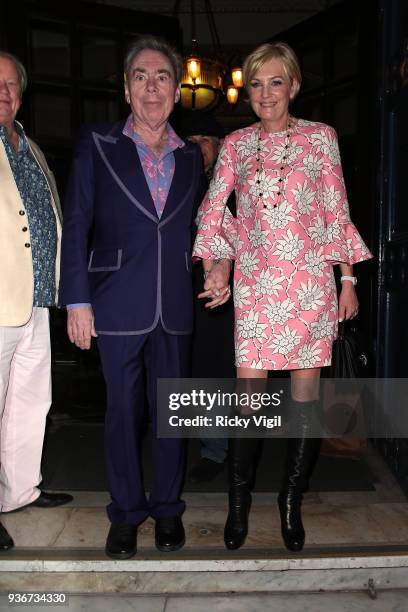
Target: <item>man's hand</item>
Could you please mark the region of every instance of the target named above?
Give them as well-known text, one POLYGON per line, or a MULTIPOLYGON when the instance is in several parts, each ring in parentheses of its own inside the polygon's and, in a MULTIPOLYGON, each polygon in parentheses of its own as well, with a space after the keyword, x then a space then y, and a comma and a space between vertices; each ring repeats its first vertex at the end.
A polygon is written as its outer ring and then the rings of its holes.
POLYGON ((70 341, 78 347, 82 349, 90 349, 91 343, 91 337, 97 337, 94 326, 94 318, 91 306, 83 306, 85 307, 69 308, 67 310, 67 331, 70 341))
POLYGON ((210 301, 204 307, 212 309, 227 302, 231 293, 229 285, 230 265, 230 261, 227 259, 222 259, 213 264, 210 269, 205 269, 205 276, 204 291, 197 296, 201 299, 206 298, 210 298, 210 301))

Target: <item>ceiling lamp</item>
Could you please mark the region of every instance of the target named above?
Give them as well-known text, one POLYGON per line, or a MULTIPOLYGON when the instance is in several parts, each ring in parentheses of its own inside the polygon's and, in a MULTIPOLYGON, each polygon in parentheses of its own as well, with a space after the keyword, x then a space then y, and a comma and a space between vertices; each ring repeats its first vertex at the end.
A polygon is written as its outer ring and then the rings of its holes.
MULTIPOLYGON (((223 83, 226 67, 222 61, 200 56, 198 49, 198 42, 196 35, 195 0, 191 0, 191 30, 192 38, 190 55, 184 58, 181 85, 181 103, 184 108, 191 110, 209 110, 217 104, 223 92, 223 83)), ((205 0, 205 10, 214 50, 214 56, 218 58, 222 57, 221 47, 215 23, 210 0, 205 0)), ((180 0, 176 0, 173 13, 177 16, 180 0)))
POLYGON ((233 105, 238 101, 239 93, 239 91, 237 87, 233 86, 229 86, 227 89, 226 94, 227 99, 230 104, 233 105))
POLYGON ((194 82, 200 75, 200 70, 201 66, 199 58, 191 57, 186 60, 186 61, 188 77, 194 82))
POLYGON ((242 68, 238 67, 232 69, 231 74, 233 84, 235 88, 242 88, 243 86, 243 75, 242 68))
POLYGON ((199 70, 190 71, 189 67, 191 64, 189 58, 183 62, 183 68, 181 86, 181 102, 184 108, 192 110, 209 110, 217 104, 222 93, 224 68, 223 64, 214 60, 204 58, 200 58, 199 63, 194 59, 194 63, 199 65, 199 70))

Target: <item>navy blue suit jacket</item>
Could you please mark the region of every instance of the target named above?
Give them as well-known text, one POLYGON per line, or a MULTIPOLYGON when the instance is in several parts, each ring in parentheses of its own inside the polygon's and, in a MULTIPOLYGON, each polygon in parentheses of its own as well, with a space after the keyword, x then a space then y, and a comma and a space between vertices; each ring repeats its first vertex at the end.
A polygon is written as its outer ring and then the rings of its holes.
POLYGON ((196 197, 201 180, 202 162, 198 146, 191 143, 174 151, 175 171, 163 214, 159 219, 146 181, 135 144, 122 133, 124 121, 108 126, 84 129, 76 150, 65 203, 61 261, 60 305, 89 302, 94 309, 96 331, 100 334, 121 335, 149 333, 160 320, 165 330, 173 334, 190 334, 193 326, 191 274, 191 230, 197 206, 196 197))

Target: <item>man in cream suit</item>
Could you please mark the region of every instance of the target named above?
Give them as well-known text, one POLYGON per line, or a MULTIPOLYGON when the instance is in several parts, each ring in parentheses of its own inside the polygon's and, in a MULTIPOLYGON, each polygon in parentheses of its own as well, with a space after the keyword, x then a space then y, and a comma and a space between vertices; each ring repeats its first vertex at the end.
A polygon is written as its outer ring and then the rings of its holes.
MULTIPOLYGON (((49 317, 48 307, 55 304, 57 283, 56 272, 59 268, 61 216, 55 181, 39 148, 25 136, 23 128, 15 119, 27 81, 26 71, 18 59, 9 53, 0 50, 0 310, 0 512, 5 513, 30 505, 43 508, 57 506, 72 500, 71 495, 46 493, 37 488, 41 481, 40 466, 46 418, 51 402, 51 383, 49 317)), ((13 547, 13 542, 4 526, 0 524, 0 551, 13 547)))

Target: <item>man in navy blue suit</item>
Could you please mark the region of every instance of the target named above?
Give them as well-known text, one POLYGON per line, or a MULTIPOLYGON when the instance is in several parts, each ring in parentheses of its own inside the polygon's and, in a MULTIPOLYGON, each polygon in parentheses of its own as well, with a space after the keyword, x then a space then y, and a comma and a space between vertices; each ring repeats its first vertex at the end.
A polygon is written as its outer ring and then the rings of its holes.
MULTIPOLYGON (((60 303, 68 306, 68 337, 80 348, 89 349, 92 335, 97 338, 107 390, 107 409, 105 425, 105 452, 111 501, 107 509, 111 524, 105 551, 111 558, 128 559, 136 553, 137 526, 149 515, 156 520, 155 539, 157 548, 162 551, 173 551, 182 547, 185 539, 181 516, 185 507, 180 497, 184 467, 183 441, 179 439, 158 439, 156 433, 156 386, 158 378, 189 376, 190 340, 193 324, 191 274, 191 235, 196 195, 202 175, 202 162, 199 148, 180 139, 168 124, 168 118, 180 96, 181 59, 165 41, 145 36, 131 45, 125 59, 125 97, 132 111, 126 121, 83 131, 75 155, 66 201, 62 253, 60 303), (154 473, 149 499, 145 497, 140 461, 140 426, 146 394, 152 425, 152 450, 154 473)), ((224 287, 212 295, 214 303, 224 300, 224 287)))

